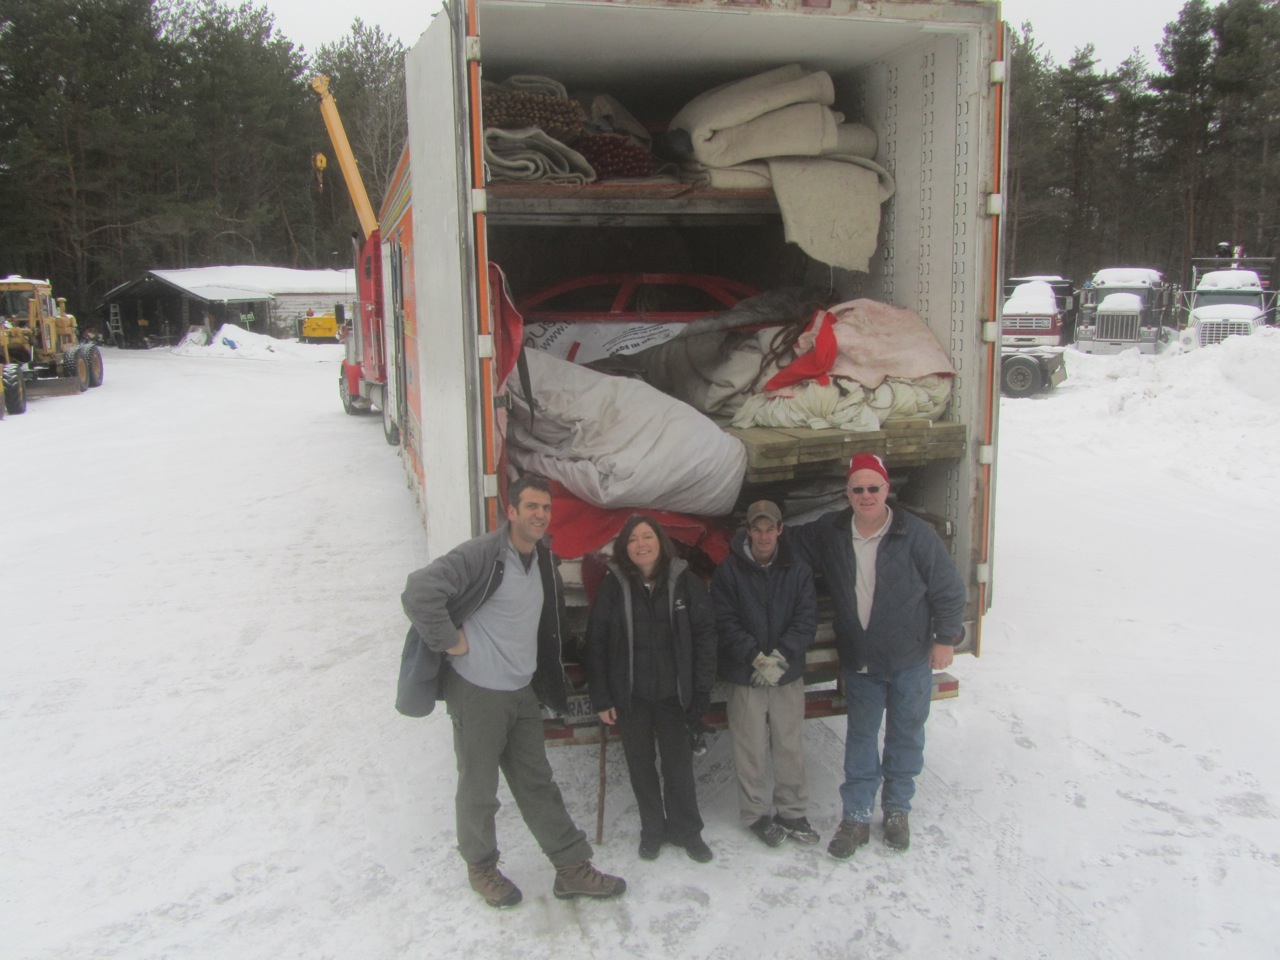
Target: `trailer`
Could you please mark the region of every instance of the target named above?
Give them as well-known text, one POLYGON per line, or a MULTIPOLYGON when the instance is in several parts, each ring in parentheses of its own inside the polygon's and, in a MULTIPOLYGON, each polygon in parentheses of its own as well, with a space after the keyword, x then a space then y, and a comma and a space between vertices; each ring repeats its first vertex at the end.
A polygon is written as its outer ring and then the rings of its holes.
MULTIPOLYGON (((408 473, 433 557, 501 522, 505 487, 513 473, 509 433, 526 415, 516 401, 529 392, 520 352, 535 345, 514 305, 581 276, 671 274, 717 277, 768 291, 794 285, 821 288, 833 304, 861 297, 918 312, 954 367, 941 417, 887 420, 876 430, 717 427, 742 448, 744 465, 727 509, 694 518, 703 530, 731 529, 746 504, 765 495, 780 501, 790 522, 816 486, 843 497, 844 467, 856 450, 880 452, 892 472, 899 505, 930 520, 948 544, 970 588, 963 652, 979 653, 982 613, 990 606, 999 376, 1006 31, 995 4, 970 0, 859 3, 841 0, 647 2, 643 0, 448 0, 406 58, 409 144, 382 214, 383 286, 391 367, 405 371, 397 411, 408 473), (655 176, 573 180, 578 161, 562 152, 569 173, 554 183, 504 178, 509 162, 496 154, 494 83, 509 91, 546 82, 626 106, 628 138, 679 147, 669 122, 684 106, 715 87, 794 66, 805 76, 830 76, 833 111, 871 132, 867 158, 893 178, 892 197, 877 196, 864 263, 843 267, 796 241, 781 186, 758 180, 718 187, 667 172, 657 155, 655 176)), ((830 620, 825 616, 804 675, 810 717, 840 714, 844 706, 830 620)), ((563 551, 573 520, 558 498, 552 527, 568 591, 572 631, 584 626, 595 552, 563 551)), ((602 735, 573 665, 571 716, 547 720, 549 740, 581 743, 602 735)), ((955 696, 955 678, 939 673, 934 696, 955 696)), ((707 455, 694 444, 689 460, 707 455)))

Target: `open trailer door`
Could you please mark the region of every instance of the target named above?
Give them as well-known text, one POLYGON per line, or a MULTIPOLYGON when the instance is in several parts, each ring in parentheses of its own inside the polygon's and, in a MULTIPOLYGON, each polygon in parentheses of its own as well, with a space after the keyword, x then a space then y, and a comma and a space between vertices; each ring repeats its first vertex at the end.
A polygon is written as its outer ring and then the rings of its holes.
POLYGON ((418 454, 422 469, 421 503, 430 557, 436 557, 486 528, 485 479, 480 364, 479 315, 483 274, 476 271, 473 212, 469 73, 478 73, 478 64, 467 64, 465 9, 452 2, 444 7, 406 57, 406 82, 409 89, 431 93, 408 98, 408 124, 413 213, 414 307, 418 340, 417 374, 423 415, 418 454))

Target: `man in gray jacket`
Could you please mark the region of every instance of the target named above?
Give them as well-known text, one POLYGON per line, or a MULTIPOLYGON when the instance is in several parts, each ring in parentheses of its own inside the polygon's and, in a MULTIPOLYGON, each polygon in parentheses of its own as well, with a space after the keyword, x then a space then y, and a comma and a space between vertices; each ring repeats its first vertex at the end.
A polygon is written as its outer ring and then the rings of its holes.
POLYGON ((944 669, 951 664, 954 646, 964 638, 962 621, 966 598, 965 584, 943 542, 928 524, 903 509, 888 507, 889 477, 883 461, 875 454, 861 453, 851 458, 845 489, 851 508, 800 526, 789 527, 785 537, 824 579, 833 602, 835 635, 841 662, 847 706, 845 780, 840 789, 844 817, 827 849, 832 858, 848 860, 869 838, 874 799, 883 781, 884 842, 893 849, 906 850, 910 839, 908 816, 914 794, 914 779, 923 769, 924 728, 930 709, 933 669, 944 669), (882 717, 885 724, 883 756, 877 743, 882 717))
POLYGON ((565 682, 560 656, 563 627, 563 587, 550 550, 543 541, 551 516, 550 486, 543 478, 524 476, 510 486, 506 525, 463 544, 409 576, 401 602, 427 648, 449 656, 443 691, 452 724, 458 775, 455 808, 458 849, 468 866, 469 884, 493 907, 515 906, 523 898, 520 890, 499 869, 495 822, 499 770, 504 775, 527 826, 557 871, 552 894, 561 899, 585 896, 603 899, 623 894, 626 881, 597 871, 590 862, 591 846, 566 809, 546 756, 539 699, 560 710, 567 708, 565 682))

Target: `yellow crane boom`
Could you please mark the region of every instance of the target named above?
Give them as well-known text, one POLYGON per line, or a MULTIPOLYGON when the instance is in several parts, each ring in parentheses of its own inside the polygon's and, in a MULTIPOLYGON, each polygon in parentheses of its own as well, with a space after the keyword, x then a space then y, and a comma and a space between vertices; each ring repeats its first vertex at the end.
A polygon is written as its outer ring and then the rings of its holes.
POLYGON ((323 74, 311 77, 310 84, 318 99, 322 116, 326 125, 337 159, 358 217, 365 240, 369 239, 378 228, 377 220, 361 177, 335 101, 329 90, 329 78, 323 74))

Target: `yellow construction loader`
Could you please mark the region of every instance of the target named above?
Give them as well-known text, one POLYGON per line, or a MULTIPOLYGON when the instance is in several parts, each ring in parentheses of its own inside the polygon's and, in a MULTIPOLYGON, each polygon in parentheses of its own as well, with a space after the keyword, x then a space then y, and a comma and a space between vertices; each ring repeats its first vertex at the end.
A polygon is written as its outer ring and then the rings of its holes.
POLYGON ((65 298, 53 299, 50 282, 11 275, 0 281, 0 379, 3 385, 3 406, 6 413, 17 414, 25 412, 27 397, 76 394, 102 384, 104 376, 102 355, 96 344, 79 342, 77 321, 66 309, 65 298))

